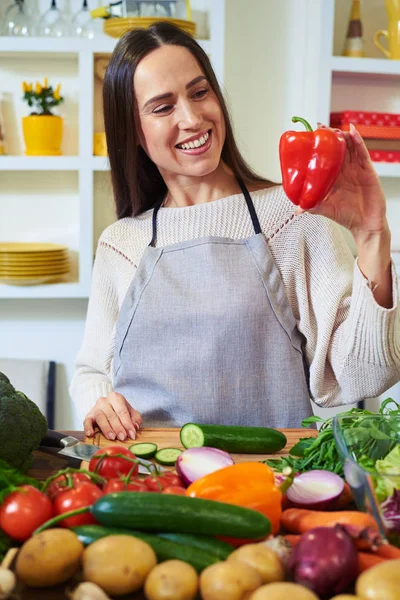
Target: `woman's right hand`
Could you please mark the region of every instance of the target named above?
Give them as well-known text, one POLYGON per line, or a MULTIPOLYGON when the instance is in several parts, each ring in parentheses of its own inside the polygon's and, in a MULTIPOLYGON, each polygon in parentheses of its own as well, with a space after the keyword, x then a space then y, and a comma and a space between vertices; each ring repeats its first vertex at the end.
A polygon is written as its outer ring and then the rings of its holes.
POLYGON ((136 433, 142 423, 142 419, 141 414, 130 405, 124 396, 116 392, 112 392, 106 397, 100 397, 94 406, 84 419, 84 430, 87 437, 94 436, 94 427, 96 423, 105 437, 111 440, 117 439, 123 442, 128 436, 132 439, 136 439, 136 433))

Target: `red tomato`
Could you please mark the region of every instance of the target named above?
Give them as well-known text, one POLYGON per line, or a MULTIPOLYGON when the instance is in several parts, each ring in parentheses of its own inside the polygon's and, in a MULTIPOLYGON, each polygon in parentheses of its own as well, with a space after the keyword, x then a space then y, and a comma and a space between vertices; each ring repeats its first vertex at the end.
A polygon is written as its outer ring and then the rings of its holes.
POLYGON ((113 456, 116 454, 122 454, 131 459, 136 459, 135 455, 127 448, 123 446, 110 446, 105 448, 100 448, 92 457, 89 464, 89 471, 94 472, 106 479, 111 479, 116 478, 120 475, 127 475, 132 469, 132 478, 138 473, 138 465, 121 457, 113 456), (102 459, 98 457, 104 454, 108 455, 102 459))
MULTIPOLYGON (((70 488, 68 486, 68 479, 66 473, 56 478, 52 482, 47 489, 46 493, 52 501, 58 493, 65 491, 70 488)), ((89 476, 83 473, 74 473, 70 474, 72 481, 72 487, 77 487, 80 483, 85 482, 89 482, 91 481, 89 476)))
POLYGON ((171 486, 174 486, 185 487, 183 482, 179 476, 171 471, 169 471, 162 474, 164 479, 169 481, 171 486))
POLYGON ((32 486, 28 485, 23 485, 16 491, 7 496, 0 508, 0 528, 8 535, 12 538, 19 541, 24 541, 30 537, 35 530, 53 516, 53 508, 50 499, 44 494, 32 486))
MULTIPOLYGON (((103 492, 95 485, 91 483, 81 483, 78 487, 69 489, 58 494, 54 501, 54 511, 57 516, 67 512, 83 507, 90 506, 103 495, 103 492)), ((71 528, 76 526, 97 523, 90 512, 78 515, 69 517, 60 522, 60 526, 71 528)))
POLYGON ((110 479, 106 484, 103 490, 104 494, 106 494, 123 491, 141 492, 145 491, 146 493, 148 490, 147 486, 143 482, 136 480, 130 481, 126 483, 120 479, 110 479))
POLYGON ((164 478, 163 476, 149 475, 143 480, 148 489, 148 491, 157 492, 161 493, 164 488, 171 485, 169 480, 164 478))
POLYGON ((186 491, 182 486, 168 486, 163 489, 162 494, 182 495, 185 495, 186 491))

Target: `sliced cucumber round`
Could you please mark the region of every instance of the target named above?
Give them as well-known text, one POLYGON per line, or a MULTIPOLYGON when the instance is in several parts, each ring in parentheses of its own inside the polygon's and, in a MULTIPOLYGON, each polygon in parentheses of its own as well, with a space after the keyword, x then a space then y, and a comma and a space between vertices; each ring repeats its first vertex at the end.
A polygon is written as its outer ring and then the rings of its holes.
POLYGON ((134 453, 137 458, 148 459, 153 458, 157 452, 158 447, 155 443, 150 443, 140 442, 142 443, 137 443, 130 446, 129 449, 134 453))
POLYGON ((154 458, 159 464, 167 466, 174 466, 177 459, 182 452, 182 450, 178 448, 165 448, 157 451, 154 458))

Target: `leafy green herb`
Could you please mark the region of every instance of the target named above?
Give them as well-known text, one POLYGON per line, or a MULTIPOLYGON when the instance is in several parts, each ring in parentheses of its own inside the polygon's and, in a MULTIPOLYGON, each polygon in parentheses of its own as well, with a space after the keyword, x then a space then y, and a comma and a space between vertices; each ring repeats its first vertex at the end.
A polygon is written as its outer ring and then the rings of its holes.
POLYGON ((0 504, 4 501, 5 497, 13 491, 19 486, 29 484, 41 490, 42 485, 41 482, 24 474, 12 467, 6 462, 0 458, 0 504))
MULTIPOLYGON (((392 398, 388 398, 382 404, 377 414, 364 409, 354 408, 341 414, 342 418, 342 425, 347 444, 357 446, 362 465, 370 471, 375 472, 375 461, 384 458, 399 442, 400 424, 399 426, 400 406, 392 398), (376 414, 381 415, 381 419, 376 419, 376 414), (385 415, 389 415, 388 419, 385 415)), ((341 459, 337 449, 332 429, 333 417, 324 420, 320 417, 312 416, 302 421, 302 426, 306 427, 317 422, 321 423, 318 438, 301 438, 297 444, 290 450, 290 456, 266 460, 265 463, 280 472, 287 467, 291 467, 294 472, 302 472, 313 469, 322 469, 330 471, 343 477, 344 475, 341 459)))

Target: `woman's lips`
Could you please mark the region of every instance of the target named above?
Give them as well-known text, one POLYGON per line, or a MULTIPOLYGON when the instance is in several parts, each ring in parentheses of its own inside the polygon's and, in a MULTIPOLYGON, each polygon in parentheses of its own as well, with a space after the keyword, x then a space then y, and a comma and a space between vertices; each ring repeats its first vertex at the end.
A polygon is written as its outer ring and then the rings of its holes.
POLYGON ((206 142, 201 146, 196 148, 190 149, 175 148, 179 151, 188 155, 199 155, 204 153, 208 151, 211 145, 212 141, 212 130, 209 130, 209 136, 206 142))

